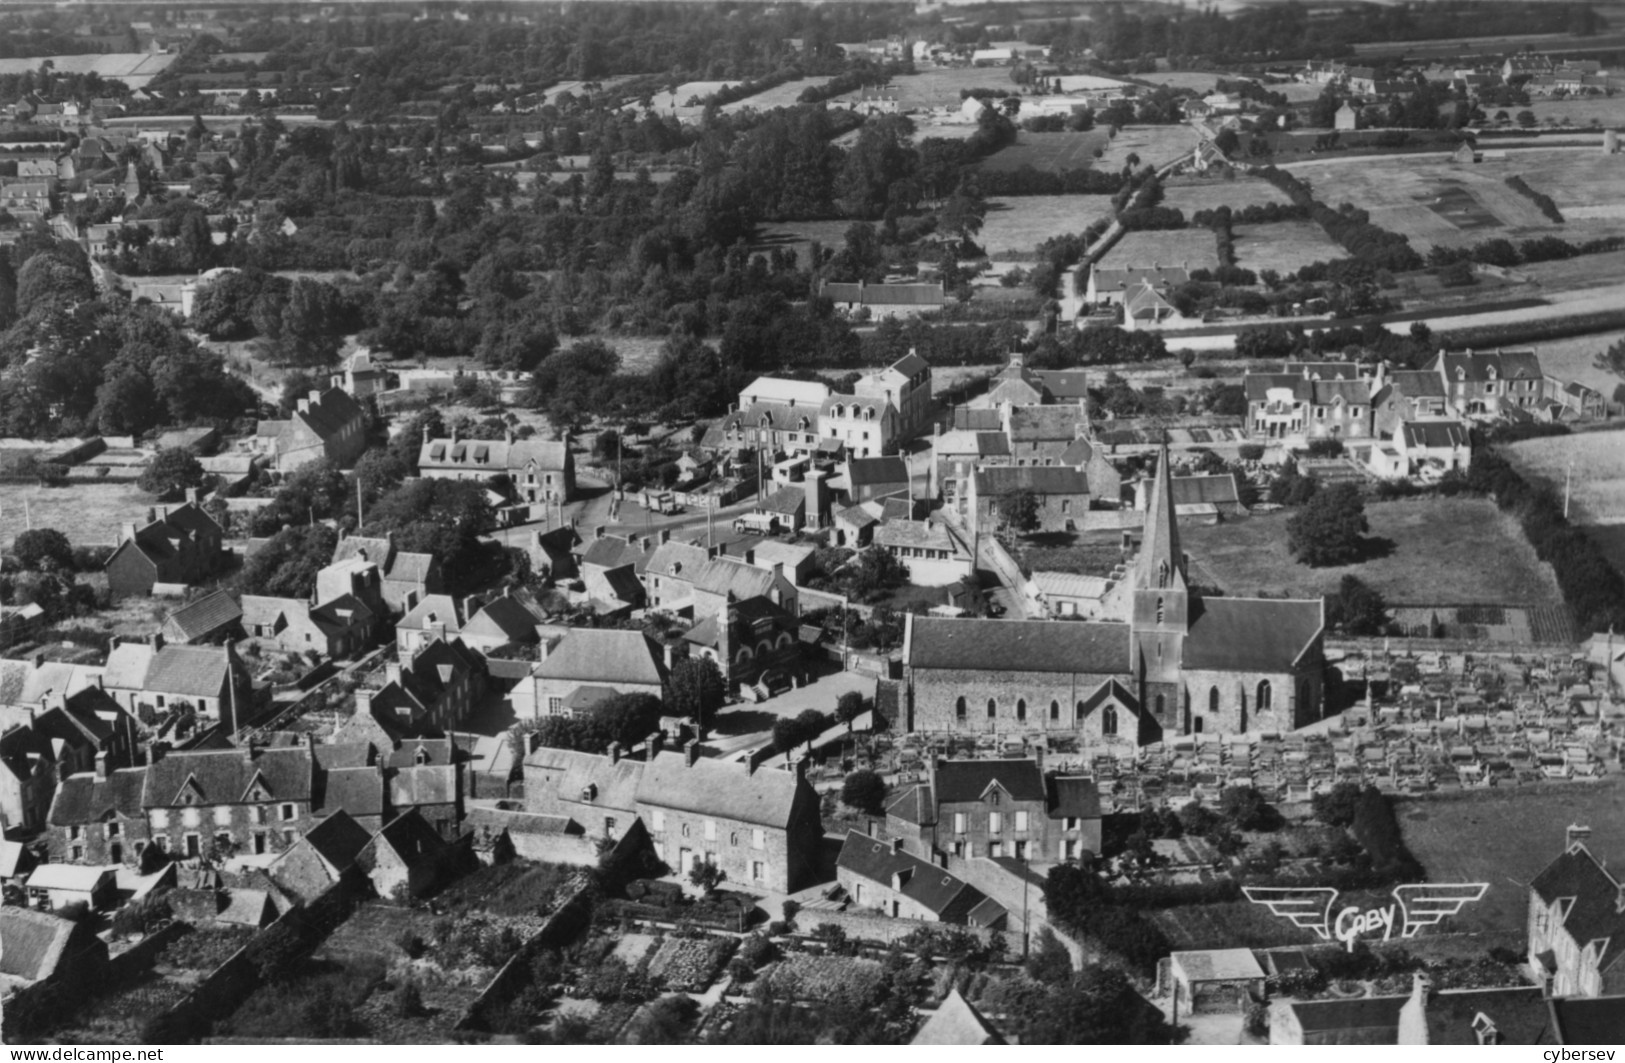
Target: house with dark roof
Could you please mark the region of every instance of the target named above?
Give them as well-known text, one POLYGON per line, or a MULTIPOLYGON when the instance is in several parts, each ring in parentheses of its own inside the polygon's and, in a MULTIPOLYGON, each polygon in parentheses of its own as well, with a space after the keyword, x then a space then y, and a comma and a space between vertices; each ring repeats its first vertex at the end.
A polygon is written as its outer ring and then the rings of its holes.
MULTIPOLYGON (((1234 473, 1226 472, 1215 474, 1199 474, 1173 477, 1170 485, 1176 513, 1182 521, 1211 524, 1221 517, 1245 515, 1248 509, 1241 502, 1238 484, 1234 473)), ((1148 506, 1154 483, 1151 478, 1143 478, 1135 484, 1135 509, 1143 512, 1148 506)))
POLYGON ((959 859, 1004 857, 1043 863, 1076 861, 1101 851, 1101 809, 1098 791, 1092 777, 1046 774, 1041 753, 1030 759, 998 760, 932 760, 926 781, 900 791, 887 807, 887 832, 907 840, 924 857, 952 856, 959 859))
POLYGON ((999 466, 976 470, 969 478, 965 514, 972 534, 991 533, 1007 523, 1001 508, 1003 501, 1013 496, 1026 494, 1034 500, 1036 511, 1036 525, 1026 530, 1041 532, 1073 532, 1080 526, 1089 507, 1089 487, 1087 477, 1077 469, 1061 467, 999 466))
POLYGON ((1372 397, 1374 435, 1391 440, 1401 423, 1447 417, 1447 390, 1438 373, 1419 370, 1386 370, 1379 366, 1379 374, 1372 397))
POLYGON ((1373 392, 1381 389, 1381 380, 1346 379, 1341 376, 1322 376, 1317 368, 1307 363, 1296 373, 1245 373, 1243 385, 1249 408, 1246 429, 1253 438, 1279 439, 1293 445, 1320 438, 1350 440, 1371 437, 1373 392))
POLYGON ((1002 906, 945 869, 905 851, 901 839, 887 840, 874 838, 850 829, 837 859, 837 880, 859 909, 874 910, 893 918, 1003 929, 1008 915, 1002 906))
POLYGON ((911 1045, 949 1046, 954 1045, 1004 1045, 1006 1041, 979 1011, 967 1001, 957 987, 952 989, 933 1013, 929 1016, 911 1041, 911 1045))
POLYGON ((136 864, 150 839, 147 817, 142 802, 147 767, 108 769, 106 757, 97 758, 95 771, 69 775, 58 784, 49 812, 47 842, 53 860, 66 863, 84 863, 93 865, 136 864))
POLYGON ((1530 881, 1528 916, 1529 968, 1552 997, 1600 997, 1625 995, 1625 886, 1588 848, 1589 827, 1570 826, 1566 834, 1566 849, 1530 881))
POLYGON ((357 707, 356 714, 343 730, 350 741, 375 740, 371 733, 356 730, 350 725, 363 723, 381 728, 391 741, 448 730, 462 723, 485 689, 485 671, 482 659, 456 639, 435 638, 421 646, 407 659, 386 662, 384 684, 377 690, 364 689, 356 691, 357 707))
POLYGON ((941 309, 945 302, 944 286, 940 283, 890 283, 870 284, 860 279, 854 283, 824 282, 819 293, 833 302, 837 310, 848 313, 866 310, 870 319, 915 316, 922 313, 941 309))
POLYGON ((703 618, 681 637, 691 656, 709 658, 716 663, 728 688, 755 682, 768 668, 782 668, 796 676, 800 675, 799 623, 795 614, 769 596, 754 595, 743 599, 727 598, 718 611, 703 618))
POLYGON ((148 510, 146 524, 126 523, 121 528, 115 549, 104 565, 110 593, 116 596, 151 593, 156 584, 189 585, 200 583, 219 571, 226 558, 222 548, 223 533, 219 525, 193 500, 181 505, 156 507, 148 510))
POLYGON ((307 903, 324 893, 355 865, 359 855, 371 840, 371 833, 341 808, 317 822, 291 846, 281 852, 267 868, 268 875, 277 886, 298 899, 307 903))
MULTIPOLYGON (((932 497, 942 499, 945 505, 963 516, 969 476, 978 468, 1012 464, 1013 460, 1008 437, 1002 429, 978 430, 956 428, 939 434, 932 439, 932 456, 929 491, 932 497)), ((1000 411, 968 411, 995 413, 1000 411)))
POLYGON ((292 653, 314 652, 335 659, 362 652, 371 646, 379 619, 370 605, 353 595, 346 594, 316 605, 297 599, 244 595, 241 600, 241 625, 246 634, 262 645, 292 653))
POLYGON ((439 560, 434 554, 397 550, 392 532, 381 538, 350 535, 342 537, 336 546, 329 566, 318 573, 319 595, 327 585, 323 579, 343 579, 346 590, 358 594, 359 588, 352 583, 351 571, 369 564, 376 566, 383 605, 397 615, 406 613, 427 595, 442 593, 443 577, 439 560))
POLYGON ((510 431, 500 439, 459 439, 455 429, 449 439, 431 439, 426 430, 419 452, 419 475, 435 479, 486 480, 499 475, 508 476, 514 501, 523 503, 570 502, 576 493, 575 467, 568 440, 515 439, 510 431))
POLYGON ((178 645, 222 642, 241 633, 243 610, 226 590, 214 591, 171 613, 166 619, 161 629, 167 642, 178 645))
POLYGON ((404 657, 409 657, 431 641, 459 637, 466 617, 464 604, 446 594, 430 594, 425 596, 395 624, 397 652, 404 657))
POLYGON ((575 715, 566 703, 580 687, 594 687, 608 690, 610 695, 640 693, 661 697, 672 663, 670 651, 638 630, 571 628, 562 637, 542 640, 539 660, 530 670, 529 678, 520 681, 510 695, 517 718, 532 719, 547 715, 575 715))
POLYGON ((1408 995, 1300 1001, 1287 999, 1275 1002, 1271 1009, 1270 1044, 1307 1046, 1336 1045, 1384 1046, 1389 1045, 1552 1045, 1557 1043, 1547 1002, 1537 986, 1506 988, 1437 991, 1425 973, 1417 972, 1408 995))
POLYGON ((1134 266, 1122 268, 1104 268, 1097 265, 1091 267, 1084 297, 1086 303, 1093 305, 1124 304, 1134 292, 1148 289, 1154 294, 1164 294, 1189 283, 1189 272, 1185 265, 1166 265, 1155 264, 1148 266, 1134 266))
POLYGON ((1607 1046, 1625 1043, 1625 995, 1600 998, 1551 998, 1547 1001, 1556 1045, 1607 1046))
POLYGON ((1447 409, 1456 417, 1466 419, 1486 419, 1498 417, 1512 409, 1534 410, 1540 406, 1545 393, 1545 378, 1538 356, 1531 350, 1482 352, 1466 351, 1458 352, 1440 351, 1422 369, 1437 374, 1446 392, 1447 409))
POLYGON ((0 997, 6 1018, 6 1039, 14 1043, 23 1009, 19 998, 35 987, 57 985, 80 988, 99 985, 108 973, 108 950, 89 920, 72 921, 46 912, 37 912, 17 905, 0 906, 0 997))
POLYGON ((651 536, 638 537, 610 535, 603 526, 598 526, 583 544, 577 564, 587 595, 594 600, 618 603, 634 608, 641 607, 647 598, 642 576, 658 542, 651 536))
POLYGON ((947 586, 969 577, 975 571, 975 559, 970 545, 952 525, 942 521, 891 520, 879 525, 872 534, 874 546, 888 551, 908 569, 908 583, 928 587, 947 586))
POLYGON ((378 896, 387 900, 403 901, 420 896, 434 888, 447 874, 454 850, 415 809, 409 809, 398 816, 376 833, 356 856, 356 864, 367 876, 378 896))
MULTIPOLYGON (((1191 591, 1186 574, 1188 560, 1180 545, 1167 449, 1164 445, 1147 509, 1142 542, 1125 578, 1111 587, 1101 605, 1113 621, 1055 622, 906 617, 903 654, 904 714, 907 730, 933 733, 1000 734, 1069 733, 1089 745, 1159 741, 1163 735, 1291 730, 1322 718, 1324 659, 1323 602, 1206 597, 1191 591)), ((1053 469, 983 470, 1050 473, 1053 469)))
POLYGON ((511 588, 479 606, 463 625, 459 636, 464 644, 482 655, 505 645, 535 645, 539 640, 537 626, 545 620, 531 604, 513 594, 511 588))
POLYGON ((702 756, 697 740, 677 752, 664 751, 658 735, 652 737, 643 761, 626 757, 614 745, 606 756, 542 747, 525 756, 526 812, 571 818, 594 836, 618 838, 636 818, 648 832, 657 855, 685 877, 697 862, 708 862, 725 871, 728 880, 778 892, 794 892, 814 882, 816 857, 822 834, 818 800, 801 767, 792 772, 764 763, 772 757, 755 756, 727 761, 702 756))
POLYGON ((353 463, 367 447, 365 411, 348 392, 336 387, 311 390, 307 396, 299 399, 287 420, 261 420, 257 426, 255 443, 258 449, 273 456, 276 469, 287 473, 324 458, 345 469, 353 463))
POLYGON ((854 504, 885 496, 910 492, 911 481, 907 465, 903 458, 896 456, 884 457, 857 457, 849 459, 846 464, 846 473, 849 500, 854 504))
POLYGON ((691 580, 694 619, 700 620, 717 615, 729 599, 736 602, 758 597, 768 599, 775 605, 793 614, 798 612, 799 590, 784 573, 784 561, 773 562, 769 568, 757 565, 753 552, 746 558, 716 556, 694 571, 691 580))

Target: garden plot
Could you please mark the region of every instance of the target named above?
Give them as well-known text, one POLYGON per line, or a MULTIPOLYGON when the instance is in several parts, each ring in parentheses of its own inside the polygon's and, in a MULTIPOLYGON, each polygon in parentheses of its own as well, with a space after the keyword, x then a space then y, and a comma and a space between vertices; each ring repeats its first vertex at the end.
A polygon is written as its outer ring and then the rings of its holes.
POLYGON ((1257 272, 1275 270, 1283 274, 1294 272, 1314 262, 1326 262, 1348 257, 1347 252, 1327 235, 1320 225, 1310 221, 1285 221, 1255 225, 1236 225, 1232 228, 1237 266, 1257 272))
POLYGON ((674 937, 665 938, 651 960, 648 969, 650 976, 665 984, 668 989, 703 993, 713 982, 736 945, 734 939, 715 937, 674 937))
POLYGON ((875 961, 852 957, 819 956, 798 952, 775 965, 767 978, 774 992, 793 999, 828 1001, 842 999, 870 999, 884 978, 882 965, 875 961))
POLYGON ((1189 218, 1198 211, 1216 209, 1221 206, 1228 206, 1235 212, 1249 206, 1291 202, 1284 192, 1262 179, 1242 176, 1232 179, 1179 176, 1171 179, 1164 184, 1164 196, 1162 205, 1179 209, 1189 218))
POLYGON ((1192 229, 1129 232, 1102 258, 1101 267, 1118 269, 1134 267, 1167 266, 1183 266, 1189 269, 1214 268, 1218 265, 1216 242, 1212 230, 1192 229))
POLYGON ((1083 232, 1090 224, 1111 214, 1111 197, 1103 195, 1049 196, 1012 197, 990 203, 981 231, 976 239, 991 257, 1030 256, 1041 242, 1058 235, 1083 232))

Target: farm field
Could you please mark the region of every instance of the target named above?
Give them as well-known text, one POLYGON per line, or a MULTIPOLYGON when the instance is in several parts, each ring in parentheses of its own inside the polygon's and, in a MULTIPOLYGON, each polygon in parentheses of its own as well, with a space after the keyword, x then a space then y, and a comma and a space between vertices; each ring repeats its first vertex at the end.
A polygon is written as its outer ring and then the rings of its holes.
MULTIPOLYGON (((1625 251, 1586 255, 1518 267, 1516 273, 1554 291, 1569 291, 1618 283, 1625 279, 1625 251)), ((1611 383, 1604 391, 1611 392, 1611 383)), ((1597 337, 1587 337, 1589 343, 1597 337)), ((1616 209, 1625 211, 1624 205, 1616 209)))
POLYGON ((1104 129, 1085 132, 1034 133, 1023 131, 1018 134, 1016 143, 1000 151, 982 163, 980 169, 992 172, 1016 171, 1027 165, 1045 173, 1094 168, 1097 164, 1096 151, 1101 151, 1103 157, 1112 139, 1104 129))
POLYGON ((1215 268, 1218 264, 1216 243, 1212 231, 1205 229, 1142 231, 1128 233, 1102 258, 1101 265, 1106 268, 1126 268, 1131 266, 1168 265, 1186 265, 1190 268, 1215 268))
POLYGON ((1164 183, 1164 196, 1162 205, 1182 210, 1188 218, 1197 211, 1215 209, 1221 206, 1229 206, 1234 211, 1250 206, 1289 202, 1288 197, 1273 185, 1261 179, 1241 177, 1231 180, 1193 176, 1179 176, 1164 183))
MULTIPOLYGON (((1593 362, 1595 356, 1615 344, 1625 340, 1625 329, 1540 343, 1534 347, 1545 373, 1565 381, 1573 380, 1597 389, 1606 397, 1611 397, 1616 387, 1625 382, 1622 378, 1608 371, 1596 368, 1593 362)), ((1601 259, 1615 259, 1612 276, 1625 279, 1625 251, 1617 255, 1589 256, 1567 261, 1570 265, 1601 259)))
POLYGON ((1571 152, 1545 160, 1522 154, 1505 161, 1489 161, 1467 168, 1440 157, 1349 158, 1335 165, 1314 167, 1301 174, 1321 190, 1320 196, 1334 206, 1347 201, 1370 212, 1373 223, 1408 236, 1419 253, 1434 245, 1454 247, 1474 244, 1492 238, 1519 240, 1545 235, 1564 235, 1568 228, 1548 221, 1530 200, 1505 185, 1505 178, 1521 173, 1534 189, 1550 194, 1561 209, 1565 199, 1558 189, 1574 180, 1563 175, 1564 167, 1580 161, 1571 152))
MULTIPOLYGON (((1576 127, 1589 127, 1594 120, 1604 125, 1617 125, 1625 121, 1625 98, 1587 97, 1558 100, 1546 98, 1533 98, 1528 108, 1543 127, 1553 119, 1560 125, 1567 124, 1576 127)), ((1525 108, 1509 109, 1509 113, 1514 114, 1525 108)), ((1496 110, 1490 110, 1489 114, 1493 116, 1496 110)))
POLYGON ((118 483, 74 480, 66 487, 48 488, 35 484, 7 483, 0 491, 0 542, 9 547, 15 536, 26 529, 25 501, 34 528, 53 528, 64 533, 74 545, 112 545, 122 523, 134 521, 144 524, 147 510, 156 504, 154 497, 129 482, 118 483))
POLYGON ((1030 256, 1038 244, 1056 235, 1081 232, 1096 220, 1111 213, 1111 197, 1102 195, 1013 197, 990 203, 978 241, 992 257, 1030 256))
POLYGON ((1286 221, 1257 225, 1233 225, 1234 243, 1238 267, 1258 271, 1272 269, 1283 273, 1295 271, 1311 263, 1349 257, 1346 251, 1328 236, 1318 224, 1308 221, 1286 221))
POLYGON ((1521 441, 1504 449, 1519 470, 1562 486, 1571 463, 1573 468, 1571 517, 1576 523, 1625 524, 1625 436, 1618 432, 1594 432, 1521 441))
POLYGON ((724 113, 732 114, 748 108, 762 111, 791 106, 795 104, 799 95, 809 87, 825 84, 828 79, 819 77, 794 80, 774 87, 746 98, 723 106, 724 113))
POLYGON ((798 265, 804 268, 809 261, 811 243, 817 241, 827 248, 839 248, 844 244, 845 233, 854 222, 843 220, 817 220, 813 221, 796 221, 776 223, 772 228, 759 229, 749 248, 751 253, 765 253, 775 246, 796 252, 798 265))
MULTIPOLYGON (((1615 825, 1625 821, 1625 784, 1614 777, 1593 783, 1540 785, 1511 791, 1496 790, 1446 797, 1403 798, 1396 808, 1406 844, 1422 864, 1431 882, 1488 882, 1491 887, 1482 901, 1465 907, 1452 921, 1456 930, 1487 931, 1522 927, 1527 916, 1527 882, 1562 851, 1566 824, 1615 825)), ((1603 853, 1617 858, 1617 851, 1603 853)))
MULTIPOLYGON (((1008 68, 941 67, 925 69, 916 74, 896 77, 887 86, 888 90, 896 92, 900 111, 958 109, 962 104, 961 90, 975 88, 989 88, 1013 94, 1018 90, 1010 81, 1008 68)), ((831 99, 830 106, 844 106, 861 94, 857 91, 831 99)))
POLYGON ((104 78, 122 80, 133 92, 142 89, 155 77, 165 71, 179 56, 175 53, 160 53, 131 52, 127 53, 85 54, 0 59, 0 75, 16 75, 39 70, 43 63, 51 63, 57 75, 95 73, 104 78))
MULTIPOLYGON (((681 84, 674 91, 657 93, 651 97, 650 106, 658 115, 673 114, 680 118, 696 116, 703 112, 703 106, 690 105, 689 101, 697 97, 703 98, 732 85, 737 85, 739 81, 694 81, 681 84)), ((641 113, 645 108, 642 100, 635 100, 624 105, 623 109, 641 113)))
POLYGON ((1255 516, 1206 527, 1181 527, 1181 534, 1195 569, 1194 582, 1223 589, 1228 595, 1286 594, 1297 597, 1319 596, 1334 591, 1343 575, 1354 574, 1393 602, 1437 604, 1505 604, 1529 607, 1562 603, 1549 568, 1538 560, 1514 522, 1487 500, 1459 498, 1422 502, 1371 502, 1366 505, 1370 542, 1391 541, 1389 551, 1357 565, 1313 569, 1294 560, 1287 550, 1287 512, 1255 516))
POLYGON ((1168 86, 1174 89, 1188 89, 1206 93, 1214 89, 1218 80, 1226 76, 1224 73, 1208 71, 1159 71, 1154 73, 1138 75, 1139 78, 1151 84, 1168 86))
MULTIPOLYGON (((1570 151, 1558 153, 1520 153, 1510 165, 1535 189, 1551 196, 1561 212, 1577 209, 1615 206, 1620 202, 1620 190, 1625 184, 1625 158, 1589 152, 1570 151)), ((1583 228, 1583 239, 1625 232, 1625 216, 1608 219, 1591 219, 1583 228)), ((1563 235, 1563 230, 1577 228, 1573 226, 1559 226, 1557 235, 1563 235)))

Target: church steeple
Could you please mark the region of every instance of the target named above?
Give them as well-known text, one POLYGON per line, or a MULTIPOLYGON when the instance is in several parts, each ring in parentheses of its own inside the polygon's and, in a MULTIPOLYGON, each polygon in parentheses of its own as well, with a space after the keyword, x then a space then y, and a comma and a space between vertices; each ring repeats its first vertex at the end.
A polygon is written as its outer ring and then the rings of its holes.
POLYGON ((1171 465, 1166 438, 1159 451, 1155 479, 1147 507, 1141 547, 1136 563, 1135 586, 1145 590, 1174 589, 1182 592, 1187 589, 1183 554, 1180 544, 1171 487, 1171 465))

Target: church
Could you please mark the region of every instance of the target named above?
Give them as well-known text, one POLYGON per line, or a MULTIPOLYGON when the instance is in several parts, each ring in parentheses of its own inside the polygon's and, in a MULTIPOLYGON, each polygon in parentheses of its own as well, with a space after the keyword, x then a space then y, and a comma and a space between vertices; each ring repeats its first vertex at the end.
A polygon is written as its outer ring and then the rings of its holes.
POLYGON ((925 733, 1077 738, 1086 748, 1144 744, 1185 735, 1292 731, 1323 716, 1324 614, 1323 601, 1213 597, 1190 590, 1187 557, 1181 549, 1171 488, 1169 455, 1164 444, 1148 506, 1142 542, 1126 578, 1113 587, 1105 601, 1107 620, 1085 622, 908 617, 903 650, 903 729, 925 733))

